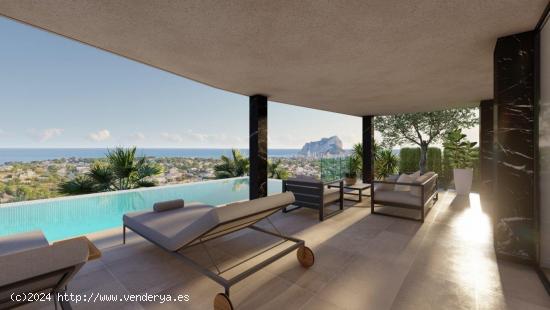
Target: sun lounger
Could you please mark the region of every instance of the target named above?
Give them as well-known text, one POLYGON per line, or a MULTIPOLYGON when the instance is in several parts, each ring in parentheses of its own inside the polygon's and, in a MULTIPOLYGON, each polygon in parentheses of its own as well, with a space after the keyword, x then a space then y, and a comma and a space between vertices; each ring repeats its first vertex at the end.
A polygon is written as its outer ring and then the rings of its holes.
POLYGON ((80 237, 61 241, 50 245, 40 230, 3 237, 0 237, 0 309, 10 309, 36 300, 36 298, 24 298, 24 294, 28 297, 30 293, 41 294, 51 294, 48 300, 52 300, 57 305, 57 301, 63 309, 72 309, 67 300, 58 300, 57 296, 64 293, 68 283, 89 258, 90 250, 90 242, 84 237, 80 237))
MULTIPOLYGON (((305 241, 282 235, 278 230, 272 231, 264 229, 255 225, 259 221, 266 219, 272 224, 268 217, 294 202, 294 195, 288 192, 249 201, 234 203, 218 207, 201 204, 194 204, 171 208, 157 208, 165 211, 151 211, 130 213, 123 216, 123 238, 126 242, 126 228, 130 229, 139 235, 174 255, 224 287, 226 291, 217 295, 214 300, 214 309, 233 309, 229 296, 230 287, 240 281, 258 271, 262 268, 297 249, 299 262, 305 267, 311 267, 314 262, 313 252, 305 246, 305 241), (198 244, 204 245, 207 241, 241 230, 248 228, 280 238, 293 244, 240 273, 228 279, 221 276, 224 272, 219 269, 216 263, 212 260, 217 272, 211 270, 186 256, 179 251, 198 244)), ((260 254, 255 255, 243 261, 249 261, 260 254)))

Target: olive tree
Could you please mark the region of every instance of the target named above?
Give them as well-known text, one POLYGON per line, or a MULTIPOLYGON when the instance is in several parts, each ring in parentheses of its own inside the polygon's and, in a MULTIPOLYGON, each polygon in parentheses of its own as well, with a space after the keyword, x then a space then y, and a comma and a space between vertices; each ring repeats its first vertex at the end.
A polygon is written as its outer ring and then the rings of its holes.
POLYGON ((446 133, 458 129, 466 129, 475 126, 478 122, 478 115, 475 108, 462 108, 439 111, 415 113, 397 115, 381 116, 375 117, 375 130, 379 131, 383 140, 382 145, 389 148, 406 143, 418 145, 421 151, 419 166, 421 173, 425 172, 428 148, 430 144, 440 142, 446 133))

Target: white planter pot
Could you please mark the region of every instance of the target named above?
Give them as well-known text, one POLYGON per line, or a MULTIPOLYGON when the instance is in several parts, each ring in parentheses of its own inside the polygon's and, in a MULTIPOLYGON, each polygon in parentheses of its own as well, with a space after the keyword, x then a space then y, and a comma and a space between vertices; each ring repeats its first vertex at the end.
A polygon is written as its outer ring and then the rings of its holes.
POLYGON ((465 169, 453 169, 455 187, 457 195, 469 195, 471 189, 473 177, 473 170, 472 168, 469 168, 465 169))

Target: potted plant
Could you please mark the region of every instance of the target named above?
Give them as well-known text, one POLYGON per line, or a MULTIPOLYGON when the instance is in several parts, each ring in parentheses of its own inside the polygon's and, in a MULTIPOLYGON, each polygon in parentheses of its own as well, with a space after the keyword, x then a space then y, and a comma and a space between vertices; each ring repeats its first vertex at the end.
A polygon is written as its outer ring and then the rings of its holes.
POLYGON ((346 185, 354 185, 357 181, 357 174, 360 168, 361 160, 359 156, 350 156, 348 159, 348 168, 346 173, 345 174, 345 179, 344 181, 346 185))
POLYGON ((468 141, 460 129, 448 132, 445 138, 443 145, 445 149, 445 155, 449 157, 449 162, 453 169, 453 173, 455 188, 457 195, 468 195, 471 189, 473 177, 473 164, 476 154, 474 146, 478 143, 468 141))

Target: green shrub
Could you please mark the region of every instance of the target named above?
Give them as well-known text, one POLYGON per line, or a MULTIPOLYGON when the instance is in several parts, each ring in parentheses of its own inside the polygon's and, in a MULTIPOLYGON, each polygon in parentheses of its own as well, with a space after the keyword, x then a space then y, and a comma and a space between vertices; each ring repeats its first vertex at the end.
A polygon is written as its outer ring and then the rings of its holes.
MULTIPOLYGON (((446 181, 447 177, 445 171, 445 161, 442 155, 442 149, 435 147, 430 147, 427 154, 426 171, 432 171, 436 172, 439 176, 439 184, 442 186, 447 186, 448 181, 446 181)), ((400 160, 399 163, 399 173, 413 173, 419 170, 420 154, 420 148, 402 148, 399 155, 400 160)), ((452 168, 451 170, 451 181, 452 179, 452 168)))
POLYGON ((400 160, 399 161, 399 173, 407 173, 409 174, 419 170, 420 154, 420 148, 401 148, 399 155, 400 160))
POLYGON ((442 172, 442 152, 440 148, 434 147, 429 147, 428 150, 427 156, 426 171, 433 171, 437 173, 439 176, 442 172))
POLYGON ((445 188, 449 188, 451 183, 453 179, 453 171, 452 167, 448 153, 448 150, 444 149, 443 153, 442 168, 442 172, 439 178, 439 182, 441 186, 445 188))
POLYGON ((462 129, 458 129, 447 133, 444 139, 443 144, 445 148, 448 152, 449 160, 453 168, 461 169, 472 168, 473 166, 473 161, 478 157, 478 153, 475 148, 476 142, 471 142, 466 139, 467 135, 462 133, 462 129))

